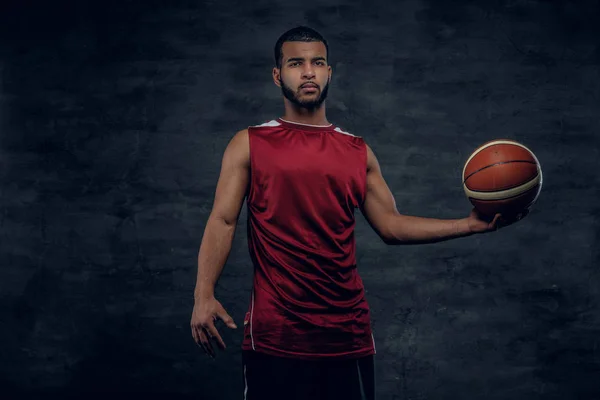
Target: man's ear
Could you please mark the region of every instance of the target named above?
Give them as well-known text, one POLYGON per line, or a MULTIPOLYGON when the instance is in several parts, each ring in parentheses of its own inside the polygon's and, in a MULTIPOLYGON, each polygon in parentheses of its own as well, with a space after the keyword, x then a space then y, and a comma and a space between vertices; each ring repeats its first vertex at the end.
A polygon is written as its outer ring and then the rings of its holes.
POLYGON ((281 87, 281 82, 280 84, 281 76, 281 72, 279 68, 275 67, 274 66, 272 73, 273 79, 275 84, 279 87, 281 87))

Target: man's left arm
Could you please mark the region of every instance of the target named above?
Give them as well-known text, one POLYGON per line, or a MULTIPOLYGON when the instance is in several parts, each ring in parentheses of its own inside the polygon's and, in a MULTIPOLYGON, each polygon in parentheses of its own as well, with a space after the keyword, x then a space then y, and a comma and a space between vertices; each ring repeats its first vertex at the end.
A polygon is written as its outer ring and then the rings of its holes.
POLYGON ((361 210, 370 225, 386 244, 414 244, 433 243, 470 235, 492 231, 497 229, 500 215, 496 215, 492 221, 486 221, 473 209, 468 217, 459 219, 439 219, 418 217, 400 214, 397 209, 394 197, 384 179, 377 159, 371 148, 367 145, 367 182, 366 197, 361 210))

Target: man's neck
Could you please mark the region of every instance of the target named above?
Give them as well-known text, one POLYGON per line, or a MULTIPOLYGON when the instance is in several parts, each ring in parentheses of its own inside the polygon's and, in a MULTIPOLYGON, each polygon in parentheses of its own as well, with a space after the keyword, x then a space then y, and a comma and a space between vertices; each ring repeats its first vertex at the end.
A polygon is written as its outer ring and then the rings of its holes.
POLYGON ((296 107, 286 107, 285 114, 280 118, 286 121, 299 123, 304 124, 322 126, 326 126, 331 124, 328 121, 326 116, 324 104, 317 109, 313 110, 308 110, 296 107))

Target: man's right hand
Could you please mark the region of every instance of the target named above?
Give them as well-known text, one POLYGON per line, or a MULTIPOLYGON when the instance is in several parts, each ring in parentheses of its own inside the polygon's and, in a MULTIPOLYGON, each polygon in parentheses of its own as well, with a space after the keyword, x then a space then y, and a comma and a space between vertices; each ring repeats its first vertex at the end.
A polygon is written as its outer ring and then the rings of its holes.
POLYGON ((195 301, 191 321, 192 336, 196 342, 213 359, 216 355, 211 342, 212 338, 223 351, 226 347, 215 326, 215 321, 219 318, 230 328, 235 329, 237 327, 233 320, 228 314, 219 301, 212 297, 207 298, 199 298, 195 301))

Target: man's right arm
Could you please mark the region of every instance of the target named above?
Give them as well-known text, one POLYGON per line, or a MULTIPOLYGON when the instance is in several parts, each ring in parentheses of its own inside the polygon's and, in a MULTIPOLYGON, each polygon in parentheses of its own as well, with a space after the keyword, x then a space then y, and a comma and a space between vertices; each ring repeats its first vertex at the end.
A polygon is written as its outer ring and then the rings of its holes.
POLYGON ((222 305, 214 296, 214 289, 229 254, 242 204, 247 192, 249 182, 250 160, 248 131, 244 130, 237 133, 229 143, 223 155, 220 175, 217 184, 213 206, 206 225, 198 256, 198 268, 196 285, 194 293, 195 298, 191 321, 191 327, 192 335, 197 344, 208 354, 212 357, 217 356, 209 339, 215 340, 221 349, 225 349, 225 344, 215 325, 215 320, 220 319, 230 328, 235 329, 236 325, 222 305))
POLYGON ((220 175, 217 183, 213 207, 206 225, 198 256, 198 267, 196 287, 194 293, 195 300, 201 297, 205 298, 214 296, 214 289, 226 261, 229 255, 238 219, 249 183, 250 160, 248 131, 244 130, 237 133, 229 143, 223 155, 220 175))

